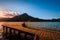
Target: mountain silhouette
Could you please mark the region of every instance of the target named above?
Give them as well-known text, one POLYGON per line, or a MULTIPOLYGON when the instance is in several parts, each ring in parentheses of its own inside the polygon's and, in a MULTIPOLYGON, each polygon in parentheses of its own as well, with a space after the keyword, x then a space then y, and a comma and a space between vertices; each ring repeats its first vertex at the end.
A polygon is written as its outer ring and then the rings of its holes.
POLYGON ((16 21, 30 21, 34 19, 34 17, 30 16, 26 13, 19 15, 12 18, 16 21))
POLYGON ((48 19, 42 19, 36 18, 31 16, 26 13, 23 13, 23 14, 15 16, 12 18, 6 18, 0 19, 0 21, 10 21, 14 22, 12 21, 19 22, 25 22, 23 21, 28 22, 28 21, 31 22, 60 22, 60 18, 56 19, 52 19, 46 20, 48 19))
POLYGON ((48 19, 42 19, 36 18, 31 16, 26 13, 23 13, 23 14, 13 17, 14 21, 24 21, 28 22, 26 21, 35 22, 59 22, 60 20, 60 19, 53 19, 55 20, 51 19, 47 20, 48 19))

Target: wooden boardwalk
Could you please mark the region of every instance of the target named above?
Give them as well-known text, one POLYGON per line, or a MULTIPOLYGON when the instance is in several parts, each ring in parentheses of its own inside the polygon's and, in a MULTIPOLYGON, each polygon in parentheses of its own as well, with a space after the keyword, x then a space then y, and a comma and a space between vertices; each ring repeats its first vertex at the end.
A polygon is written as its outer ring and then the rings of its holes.
POLYGON ((43 29, 37 30, 39 29, 28 28, 20 26, 16 26, 15 24, 15 26, 9 25, 2 25, 9 28, 11 28, 16 29, 22 31, 33 34, 35 35, 34 40, 60 40, 60 32, 58 31, 51 30, 43 29))

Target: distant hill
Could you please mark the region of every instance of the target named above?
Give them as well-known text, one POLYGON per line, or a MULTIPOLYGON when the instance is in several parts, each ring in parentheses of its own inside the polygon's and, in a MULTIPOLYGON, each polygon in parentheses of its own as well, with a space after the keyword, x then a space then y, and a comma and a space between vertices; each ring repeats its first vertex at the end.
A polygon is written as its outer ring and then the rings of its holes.
POLYGON ((13 17, 14 21, 25 21, 36 22, 59 22, 60 20, 60 19, 52 19, 46 20, 48 19, 42 19, 36 18, 31 16, 26 13, 13 17))
POLYGON ((37 18, 31 16, 26 13, 24 13, 24 14, 13 17, 14 21, 27 21, 36 22, 41 21, 45 21, 45 20, 37 18))
POLYGON ((17 21, 28 21, 34 18, 34 17, 27 15, 29 14, 24 13, 24 14, 13 17, 13 19, 15 19, 17 21))
POLYGON ((58 19, 49 19, 49 20, 36 18, 31 16, 26 13, 23 14, 15 16, 12 18, 6 18, 0 19, 0 21, 14 21, 16 22, 21 21, 19 22, 23 21, 25 21, 28 22, 26 21, 33 22, 60 22, 60 18, 58 19))

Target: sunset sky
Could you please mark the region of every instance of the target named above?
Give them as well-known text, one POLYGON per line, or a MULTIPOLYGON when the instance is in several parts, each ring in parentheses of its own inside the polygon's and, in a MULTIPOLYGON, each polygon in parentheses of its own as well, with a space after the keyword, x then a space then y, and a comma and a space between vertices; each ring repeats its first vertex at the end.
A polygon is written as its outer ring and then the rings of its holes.
POLYGON ((58 0, 0 0, 0 9, 1 7, 8 10, 11 10, 19 12, 20 14, 23 13, 27 13, 32 16, 34 17, 46 19, 59 18, 60 18, 60 1, 58 0))

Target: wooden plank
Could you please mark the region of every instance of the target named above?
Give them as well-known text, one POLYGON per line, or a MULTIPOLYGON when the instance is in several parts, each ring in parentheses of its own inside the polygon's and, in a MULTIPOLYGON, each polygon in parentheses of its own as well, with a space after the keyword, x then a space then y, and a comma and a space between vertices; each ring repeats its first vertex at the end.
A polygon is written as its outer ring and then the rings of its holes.
MULTIPOLYGON (((14 26, 8 25, 4 25, 4 26, 16 29, 22 31, 30 33, 37 35, 38 35, 40 40, 47 40, 45 39, 50 40, 59 40, 60 39, 59 35, 60 37, 60 32, 59 31, 47 30, 43 29, 45 30, 42 29, 38 30, 36 29, 28 28, 20 26, 14 26)), ((35 39, 34 38, 34 40, 35 40, 35 39)))

